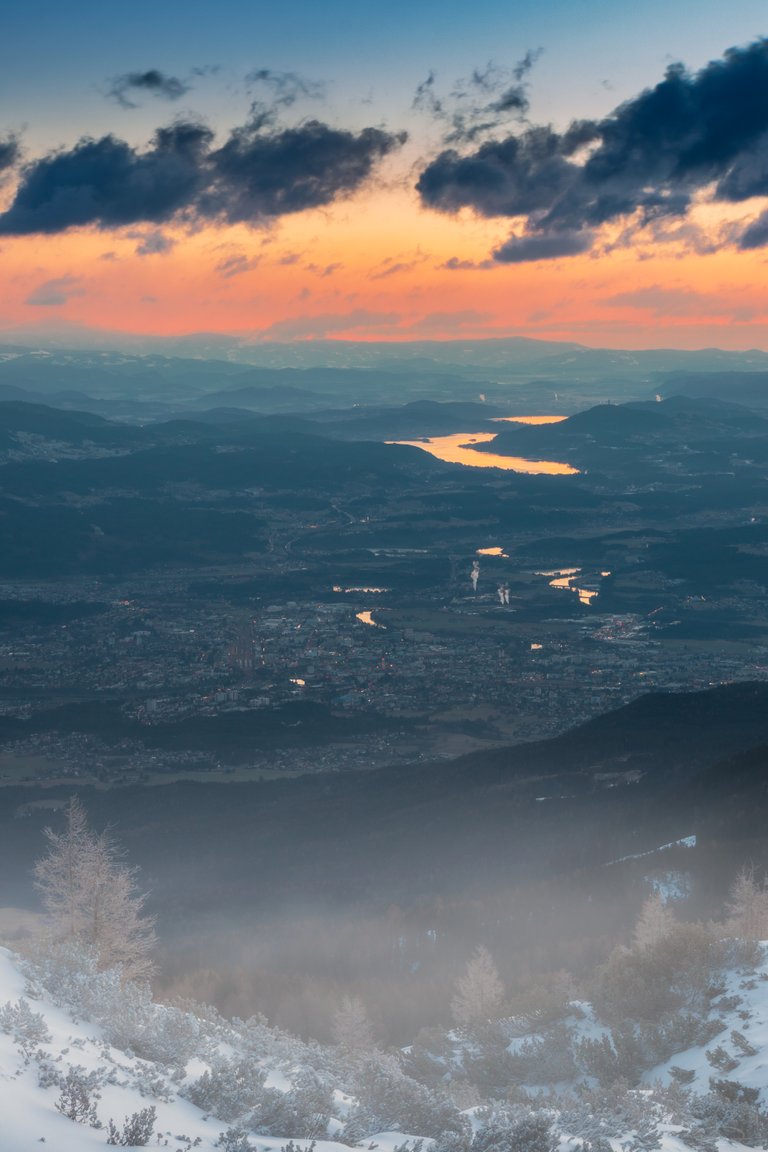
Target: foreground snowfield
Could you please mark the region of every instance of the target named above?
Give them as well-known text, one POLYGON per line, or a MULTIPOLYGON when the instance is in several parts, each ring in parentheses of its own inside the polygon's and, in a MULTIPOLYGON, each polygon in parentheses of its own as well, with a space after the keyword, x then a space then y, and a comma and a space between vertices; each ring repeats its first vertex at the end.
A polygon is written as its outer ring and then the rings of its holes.
MULTIPOLYGON (((110 1119, 121 1129, 127 1117, 153 1106, 157 1112, 148 1146, 184 1151, 190 1149, 277 1152, 293 1138, 299 1152, 311 1145, 305 1134, 290 1130, 271 1136, 232 1133, 232 1122, 202 1110, 182 1095, 220 1061, 243 1059, 259 1069, 265 1088, 288 1094, 302 1072, 310 1071, 313 1057, 323 1062, 325 1076, 334 1063, 317 1047, 277 1040, 271 1057, 265 1057, 267 1047, 236 1050, 228 1040, 225 1021, 215 1027, 201 1022, 199 1048, 174 1069, 167 1063, 148 1060, 109 1043, 109 1020, 96 1024, 63 1006, 62 996, 44 992, 38 980, 25 977, 17 957, 0 948, 0 1152, 24 1152, 44 1144, 56 1152, 75 1152, 106 1147, 110 1119), (69 1069, 77 1069, 81 1078, 90 1077, 98 1127, 70 1119, 55 1108, 69 1069), (20 1001, 26 1024, 13 1029, 20 1001)), ((671 1067, 694 1075, 690 1087, 706 1094, 712 1075, 725 1075, 761 1092, 763 1103, 768 1102, 768 961, 749 974, 729 973, 717 1010, 726 1026, 712 1043, 683 1051, 644 1075, 646 1086, 635 1093, 641 1108, 646 1094, 650 1111, 652 1084, 669 1083, 671 1067), (724 1071, 717 1071, 706 1054, 721 1048, 724 1071)), ((420 1134, 389 1131, 362 1136, 357 1147, 392 1152, 407 1142, 412 1147, 420 1134)), ((668 1152, 690 1152, 692 1144, 679 1138, 680 1126, 670 1121, 659 1125, 659 1139, 645 1146, 668 1152)), ((323 1135, 339 1133, 353 1100, 338 1086, 333 1093, 333 1113, 323 1135)), ((590 1152, 590 1145, 561 1131, 553 1144, 563 1152, 590 1152)), ((579 1012, 582 1035, 596 1037, 603 1032, 585 1003, 579 1012)), ((318 1138, 314 1152, 343 1152, 350 1147, 349 1131, 346 1144, 318 1138)), ((628 1132, 609 1132, 613 1152, 642 1145, 627 1139, 628 1132)), ((498 1152, 551 1152, 535 1142, 517 1150, 498 1145, 498 1152)), ((710 1145, 723 1151, 747 1146, 721 1138, 710 1145)), ((477 1132, 476 1108, 463 1113, 477 1132)), ((168 1010, 152 1006, 159 1022, 168 1010)))
MULTIPOLYGON (((0 947, 0 1007, 26 998, 32 1011, 42 1016, 51 1039, 40 1046, 57 1069, 65 1076, 70 1067, 80 1067, 87 1073, 105 1072, 111 1081, 100 1086, 97 1114, 103 1127, 99 1129, 72 1121, 54 1107, 61 1091, 57 1085, 41 1087, 39 1059, 24 1053, 11 1035, 0 1031, 0 1152, 23 1152, 44 1143, 56 1152, 81 1152, 106 1146, 106 1124, 112 1118, 121 1129, 125 1118, 153 1104, 157 1110, 156 1135, 148 1146, 175 1149, 199 1148, 203 1152, 216 1148, 219 1138, 231 1125, 208 1114, 176 1094, 168 1101, 147 1094, 146 1084, 154 1070, 161 1079, 167 1081, 166 1069, 137 1059, 105 1043, 101 1027, 75 1018, 46 998, 29 998, 27 981, 10 951, 0 947)), ((381 1152, 389 1152, 409 1139, 404 1133, 378 1133, 374 1140, 381 1152)), ((277 1150, 292 1137, 288 1131, 283 1138, 250 1137, 252 1146, 266 1152, 277 1150)), ((186 1081, 199 1077, 207 1068, 205 1061, 195 1058, 188 1062, 186 1081)), ((348 1152, 348 1146, 334 1142, 317 1140, 314 1152, 348 1152)), ((288 1088, 289 1082, 276 1070, 266 1079, 269 1087, 288 1088)), ((300 1140, 302 1149, 311 1142, 300 1140)))

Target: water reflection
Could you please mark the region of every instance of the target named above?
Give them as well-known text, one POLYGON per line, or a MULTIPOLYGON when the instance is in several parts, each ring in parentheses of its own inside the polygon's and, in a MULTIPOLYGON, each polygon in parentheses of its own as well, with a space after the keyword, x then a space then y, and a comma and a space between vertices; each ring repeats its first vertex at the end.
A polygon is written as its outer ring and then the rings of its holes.
MULTIPOLYGON (((535 575, 549 578, 549 587, 566 590, 577 594, 580 604, 589 605, 599 596, 599 589, 580 586, 578 579, 582 572, 582 568, 562 568, 548 571, 536 571, 535 575)), ((610 575, 610 573, 601 573, 601 575, 610 575)))
POLYGON ((578 474, 578 470, 566 463, 541 460, 532 460, 524 458, 476 451, 472 445, 493 441, 496 437, 496 433, 460 433, 447 436, 427 437, 419 440, 401 441, 388 441, 400 445, 417 447, 446 462, 460 464, 472 467, 495 468, 530 474, 572 475, 578 474))
POLYGON ((385 629, 384 625, 379 623, 373 619, 372 610, 366 610, 356 613, 356 619, 365 624, 375 628, 385 629))
POLYGON ((533 416, 515 416, 491 418, 493 422, 511 422, 532 425, 543 425, 559 423, 567 419, 567 417, 562 415, 535 415, 533 416))

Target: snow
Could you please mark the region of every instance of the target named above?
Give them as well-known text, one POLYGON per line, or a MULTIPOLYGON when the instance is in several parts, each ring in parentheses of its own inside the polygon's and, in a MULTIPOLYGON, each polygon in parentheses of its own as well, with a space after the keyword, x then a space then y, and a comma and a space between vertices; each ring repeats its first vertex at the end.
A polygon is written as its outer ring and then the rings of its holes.
MULTIPOLYGON (((104 1126, 112 1118, 121 1127, 126 1117, 154 1103, 157 1109, 157 1130, 201 1137, 203 1149, 212 1148, 217 1135, 226 1125, 204 1120, 202 1112, 188 1102, 178 1099, 169 1104, 142 1096, 132 1079, 141 1062, 103 1044, 98 1027, 88 1023, 76 1023, 61 1009, 46 1001, 25 997, 26 982, 8 951, 0 947, 0 1005, 27 998, 31 1009, 42 1015, 52 1039, 41 1046, 64 1075, 70 1067, 82 1067, 89 1073, 105 1066, 116 1071, 119 1083, 104 1085, 98 1105, 98 1115, 104 1126)), ((38 1085, 38 1063, 33 1059, 25 1058, 10 1035, 0 1031, 0 1114, 2 1121, 0 1148, 3 1152, 22 1152, 45 1143, 58 1152, 83 1152, 90 1148, 104 1149, 105 1131, 74 1122, 58 1112, 54 1106, 60 1092, 56 1086, 45 1088, 38 1085)))
POLYGON ((646 1073, 644 1079, 648 1084, 658 1080, 667 1083, 670 1079, 670 1068, 675 1066, 694 1072, 695 1076, 690 1086, 696 1093, 708 1092, 710 1077, 733 1079, 747 1087, 758 1089, 762 1105, 768 1104, 768 959, 748 976, 735 972, 729 974, 722 1000, 738 996, 740 1003, 724 1011, 718 1011, 718 1000, 713 1004, 713 1013, 722 1017, 724 1024, 723 1031, 707 1044, 681 1052, 646 1073), (739 1062, 732 1070, 726 1072, 713 1066, 707 1059, 705 1051, 711 1051, 721 1046, 728 1056, 739 1062), (732 1038, 732 1032, 740 1033, 748 1044, 756 1050, 755 1055, 746 1055, 732 1038))
MULTIPOLYGON (((167 1148, 185 1152, 192 1145, 204 1152, 214 1152, 219 1135, 232 1125, 204 1112, 176 1094, 170 1083, 171 1099, 165 1100, 141 1093, 139 1085, 149 1069, 168 1084, 168 1070, 104 1044, 100 1028, 91 1022, 79 1022, 45 996, 33 998, 15 957, 6 949, 0 947, 0 1007, 26 999, 32 1011, 42 1016, 51 1038, 41 1046, 49 1062, 63 1075, 77 1066, 87 1073, 99 1070, 115 1082, 102 1084, 97 1105, 98 1117, 104 1127, 98 1129, 70 1120, 55 1109, 60 1090, 55 1084, 44 1088, 38 1082, 39 1063, 35 1056, 26 1056, 10 1034, 0 1030, 0 1152, 23 1152, 46 1145, 56 1152, 85 1152, 89 1149, 104 1149, 106 1142, 105 1126, 112 1118, 121 1129, 126 1118, 154 1104, 158 1113, 155 1131, 168 1141, 167 1148)), ((374 1135, 366 1144, 375 1143, 382 1152, 388 1152, 412 1137, 402 1133, 388 1132, 374 1135)), ((252 1146, 260 1152, 277 1152, 293 1135, 287 1132, 283 1138, 250 1136, 252 1146)), ((207 1062, 195 1056, 185 1067, 185 1082, 190 1082, 209 1068, 207 1062)), ((269 1069, 268 1086, 287 1091, 291 1081, 277 1069, 269 1069)), ((348 1146, 328 1139, 316 1142, 316 1152, 349 1152, 348 1146)), ((339 1093, 339 1102, 349 1106, 351 1100, 339 1093)), ((300 1149, 311 1143, 306 1139, 298 1139, 300 1149)), ((158 1147, 157 1138, 149 1146, 158 1147)))
POLYGON ((681 847, 692 848, 696 846, 696 835, 694 834, 663 845, 653 849, 638 853, 623 856, 606 863, 606 867, 632 860, 648 857, 675 847, 681 847))
MULTIPOLYGON (((228 1024, 207 1040, 174 1078, 169 1069, 106 1043, 106 1032, 93 1022, 77 1018, 27 981, 15 956, 0 947, 0 1007, 25 1001, 32 1012, 41 1015, 50 1038, 28 1046, 29 1051, 0 1026, 0 1152, 24 1152, 44 1145, 56 1152, 82 1152, 106 1146, 105 1126, 112 1118, 120 1128, 127 1117, 153 1105, 157 1110, 156 1133, 148 1146, 186 1152, 195 1146, 203 1152, 214 1152, 221 1134, 235 1125, 203 1111, 178 1094, 221 1060, 243 1055, 228 1024), (56 1111, 61 1086, 49 1082, 51 1070, 63 1076, 72 1068, 99 1075, 101 1083, 94 1097, 101 1129, 73 1121, 56 1111)), ((636 1095, 652 1104, 651 1086, 671 1082, 673 1066, 693 1072, 692 1090, 706 1095, 712 1076, 732 1079, 760 1092, 763 1104, 768 1104, 768 958, 749 973, 731 971, 725 976, 722 994, 711 1013, 722 1018, 723 1030, 708 1043, 679 1053, 645 1073, 636 1095), (712 1066, 706 1054, 719 1046, 736 1066, 727 1072, 712 1066)), ((250 1058, 266 1075, 266 1087, 287 1093, 311 1060, 286 1046, 282 1050, 266 1048, 250 1058)), ((348 1146, 332 1139, 341 1134, 345 1118, 357 1101, 338 1087, 333 1093, 333 1113, 325 1139, 316 1141, 315 1152, 348 1152, 348 1146)), ((587 1001, 572 1001, 567 1025, 577 1039, 598 1039, 608 1033, 587 1001)), ((412 1145, 419 1135, 385 1130, 365 1137, 359 1148, 390 1152, 407 1142, 412 1145)), ((292 1139, 302 1151, 311 1141, 288 1131, 282 1137, 249 1136, 253 1152, 278 1152, 292 1139)), ((690 1152, 676 1134, 675 1124, 661 1123, 661 1152, 690 1152)), ((475 1132, 483 1125, 482 1110, 477 1106, 463 1112, 475 1132)), ((508 1050, 513 1054, 536 1033, 511 1039, 508 1050)), ((575 1152, 578 1141, 560 1137, 560 1152, 575 1152)), ((468 1041, 459 1031, 450 1034, 456 1050, 468 1041)), ((628 1133, 616 1133, 613 1142, 614 1152, 619 1152, 628 1133)), ((740 1147, 720 1138, 718 1152, 740 1147)), ((170 1010, 158 1007, 158 1020, 170 1010)), ((427 1152, 433 1141, 423 1141, 427 1152)))

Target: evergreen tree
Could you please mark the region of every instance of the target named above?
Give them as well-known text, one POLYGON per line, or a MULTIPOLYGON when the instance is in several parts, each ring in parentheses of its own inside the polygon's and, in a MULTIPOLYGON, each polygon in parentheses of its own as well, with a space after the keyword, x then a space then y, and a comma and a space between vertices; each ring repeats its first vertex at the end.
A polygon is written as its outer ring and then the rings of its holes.
POLYGON ((120 862, 118 850, 106 833, 97 835, 88 826, 85 810, 79 800, 72 796, 67 807, 65 829, 59 833, 47 827, 45 833, 49 846, 48 854, 35 864, 35 880, 48 916, 51 934, 58 942, 72 942, 94 951, 101 969, 120 968, 123 979, 140 980, 148 978, 152 968, 151 953, 155 944, 154 921, 143 912, 146 897, 137 890, 136 871, 120 862))

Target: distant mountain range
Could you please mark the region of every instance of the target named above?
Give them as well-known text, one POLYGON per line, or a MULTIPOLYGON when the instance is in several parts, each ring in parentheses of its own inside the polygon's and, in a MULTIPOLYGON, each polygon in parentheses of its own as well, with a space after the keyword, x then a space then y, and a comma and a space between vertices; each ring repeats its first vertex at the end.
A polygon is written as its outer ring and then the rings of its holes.
POLYGON ((411 400, 477 400, 481 392, 493 403, 543 398, 567 411, 603 397, 615 400, 650 399, 654 393, 719 396, 763 406, 768 367, 768 352, 728 352, 712 349, 691 352, 671 349, 632 351, 592 348, 577 344, 512 338, 493 340, 386 343, 315 341, 296 344, 257 344, 220 340, 214 357, 199 351, 208 345, 190 343, 188 355, 173 354, 188 345, 174 340, 145 355, 122 351, 26 347, 20 344, 0 344, 0 400, 42 400, 62 408, 80 407, 122 419, 148 420, 166 417, 187 408, 236 407, 266 411, 309 411, 339 403, 402 403, 411 400))

